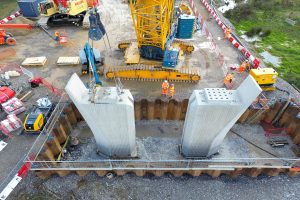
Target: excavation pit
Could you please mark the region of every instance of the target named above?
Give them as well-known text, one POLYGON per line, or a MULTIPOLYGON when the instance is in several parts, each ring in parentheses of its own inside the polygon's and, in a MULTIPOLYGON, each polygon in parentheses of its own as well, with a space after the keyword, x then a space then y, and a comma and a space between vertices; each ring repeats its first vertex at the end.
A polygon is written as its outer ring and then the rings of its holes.
MULTIPOLYGON (((297 143, 298 132, 294 128, 295 133, 279 137, 288 141, 288 145, 281 148, 272 148, 267 142, 270 138, 266 135, 264 130, 260 124, 254 124, 238 123, 231 129, 221 146, 219 153, 210 158, 198 159, 187 159, 182 156, 179 151, 179 146, 181 138, 184 120, 136 120, 137 147, 138 157, 130 159, 105 158, 97 153, 97 147, 91 131, 85 123, 74 105, 66 105, 63 109, 62 114, 51 131, 45 135, 41 134, 37 140, 36 144, 42 145, 42 149, 35 145, 30 152, 27 161, 32 164, 31 170, 35 171, 39 177, 44 178, 57 174, 64 176, 73 171, 82 176, 93 171, 102 176, 111 172, 121 175, 132 172, 139 176, 143 176, 147 173, 151 173, 158 176, 169 173, 179 176, 186 173, 195 176, 205 173, 215 177, 222 174, 226 174, 234 177, 243 174, 255 177, 261 174, 265 174, 275 176, 282 172, 294 176, 299 175, 299 171, 295 168, 299 163, 300 159, 296 157, 291 149, 292 143, 297 143), (79 141, 78 145, 65 144, 69 137, 75 135, 79 141), (33 161, 28 159, 35 153, 37 155, 33 161), (63 156, 60 156, 61 152, 65 152, 63 156), (296 133, 296 136, 289 137, 296 133)), ((251 117, 253 110, 248 109, 244 115, 248 115, 248 117, 242 116, 240 120, 251 117)), ((267 120, 274 111, 275 106, 264 116, 267 120)), ((293 116, 288 109, 282 119, 293 116)), ((145 105, 157 104, 152 102, 148 102, 139 108, 141 113, 145 105)), ((290 123, 294 120, 299 120, 293 118, 290 123)))

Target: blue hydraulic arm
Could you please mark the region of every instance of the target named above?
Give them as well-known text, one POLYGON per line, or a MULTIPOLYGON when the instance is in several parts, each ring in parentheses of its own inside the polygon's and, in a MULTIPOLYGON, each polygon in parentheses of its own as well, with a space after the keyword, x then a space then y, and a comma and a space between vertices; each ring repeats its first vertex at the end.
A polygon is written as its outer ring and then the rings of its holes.
POLYGON ((94 52, 93 54, 93 49, 87 41, 84 48, 84 49, 86 56, 88 60, 88 67, 92 70, 95 81, 95 84, 98 85, 102 85, 102 81, 101 81, 97 72, 95 61, 94 52))

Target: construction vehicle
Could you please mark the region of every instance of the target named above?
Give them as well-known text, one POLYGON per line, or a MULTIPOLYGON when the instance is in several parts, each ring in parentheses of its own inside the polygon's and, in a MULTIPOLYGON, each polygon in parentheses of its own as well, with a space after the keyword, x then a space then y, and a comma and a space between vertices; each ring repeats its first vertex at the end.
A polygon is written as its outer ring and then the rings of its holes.
POLYGON ((23 126, 25 134, 26 133, 40 133, 43 129, 47 121, 50 117, 55 107, 55 104, 52 104, 48 98, 49 97, 45 97, 43 98, 42 98, 37 101, 37 105, 33 106, 33 107, 30 113, 26 115, 26 117, 23 126))
POLYGON ((67 43, 67 36, 63 34, 56 32, 54 36, 41 26, 37 25, 23 24, 0 24, 0 45, 16 45, 16 40, 11 33, 5 31, 4 29, 24 29, 31 30, 35 28, 39 28, 45 32, 50 38, 57 42, 61 45, 67 43))
POLYGON ((121 41, 118 46, 120 49, 125 51, 125 66, 109 66, 109 63, 105 63, 104 72, 106 78, 113 79, 116 77, 123 79, 148 80, 165 80, 174 81, 197 82, 200 80, 200 75, 199 68, 191 68, 183 65, 184 57, 184 53, 192 53, 194 50, 194 46, 190 43, 175 39, 175 35, 177 30, 177 20, 178 16, 175 16, 175 0, 159 0, 155 1, 149 0, 130 0, 130 6, 132 17, 136 32, 137 40, 131 40, 121 41))
POLYGON ((16 44, 16 40, 11 33, 5 31, 3 28, 8 29, 23 29, 32 30, 33 26, 28 24, 0 24, 0 45, 4 45, 5 44, 10 45, 14 45, 16 44))
POLYGON ((86 56, 87 60, 87 68, 89 69, 89 73, 91 73, 94 79, 95 80, 91 80, 91 82, 90 87, 92 88, 96 86, 101 86, 102 84, 102 82, 99 77, 97 68, 95 58, 94 51, 95 53, 93 46, 92 48, 88 42, 85 45, 84 52, 86 56))
POLYGON ((273 91, 276 89, 275 86, 274 86, 277 81, 278 73, 272 68, 258 68, 256 69, 252 69, 250 70, 250 74, 256 81, 264 91, 273 91))
POLYGON ((75 25, 79 26, 83 25, 84 18, 85 18, 89 8, 89 6, 96 6, 98 3, 98 1, 78 0, 46 0, 39 3, 39 10, 42 17, 39 21, 38 23, 42 26, 46 26, 69 25, 75 25))
MULTIPOLYGON (((88 74, 90 71, 90 66, 89 55, 88 51, 90 51, 90 47, 91 48, 87 42, 85 46, 85 47, 79 51, 79 55, 82 66, 82 75, 88 74)), ((96 68, 96 72, 99 74, 101 74, 101 71, 104 71, 99 67, 103 66, 103 58, 101 57, 100 50, 96 48, 92 48, 92 58, 96 68)))

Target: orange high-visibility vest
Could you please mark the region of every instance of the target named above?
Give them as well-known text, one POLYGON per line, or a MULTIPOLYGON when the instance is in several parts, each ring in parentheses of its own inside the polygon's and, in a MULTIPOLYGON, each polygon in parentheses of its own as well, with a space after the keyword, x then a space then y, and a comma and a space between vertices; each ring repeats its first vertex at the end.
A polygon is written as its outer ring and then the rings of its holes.
POLYGON ((162 85, 162 93, 163 95, 167 95, 169 86, 169 83, 165 82, 163 82, 162 85))
POLYGON ((233 79, 233 75, 231 74, 227 74, 224 80, 224 83, 225 85, 231 83, 233 79))
POLYGON ((245 72, 243 71, 251 65, 247 62, 243 62, 239 68, 239 73, 245 72))
POLYGON ((175 88, 176 87, 172 86, 170 88, 170 96, 173 97, 175 92, 175 88))

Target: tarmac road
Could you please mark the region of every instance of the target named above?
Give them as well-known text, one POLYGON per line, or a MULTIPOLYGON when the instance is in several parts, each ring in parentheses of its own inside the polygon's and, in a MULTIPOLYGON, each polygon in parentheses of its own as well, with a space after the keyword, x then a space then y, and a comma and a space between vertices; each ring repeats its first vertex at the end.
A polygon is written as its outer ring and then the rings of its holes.
POLYGON ((153 199, 158 200, 162 199, 169 200, 180 200, 184 199, 188 200, 199 199, 241 199, 245 200, 262 199, 282 200, 283 199, 290 200, 299 199, 299 185, 300 177, 293 178, 283 175, 273 177, 261 176, 257 178, 251 178, 243 176, 236 179, 231 179, 226 176, 222 176, 218 178, 212 178, 206 175, 198 177, 184 176, 177 178, 170 175, 165 175, 161 177, 148 176, 144 177, 139 177, 130 174, 122 177, 114 177, 111 179, 99 177, 96 174, 92 173, 84 177, 73 174, 63 178, 56 176, 44 181, 37 178, 33 175, 28 176, 26 181, 22 182, 14 192, 8 199, 12 200, 17 199, 21 200, 26 199, 65 199, 92 200, 101 199, 105 200, 114 199, 153 199))

